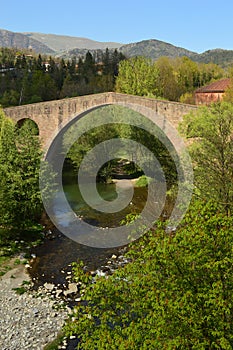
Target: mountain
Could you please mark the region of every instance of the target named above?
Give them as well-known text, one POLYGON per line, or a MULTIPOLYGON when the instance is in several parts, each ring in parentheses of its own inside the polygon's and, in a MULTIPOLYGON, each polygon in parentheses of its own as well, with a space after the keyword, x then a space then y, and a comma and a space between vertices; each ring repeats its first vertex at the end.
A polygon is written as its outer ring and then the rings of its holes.
MULTIPOLYGON (((155 60, 162 56, 175 57, 180 57, 185 56, 189 57, 193 56, 198 55, 197 53, 181 48, 165 42, 153 39, 148 40, 144 40, 139 42, 123 45, 117 48, 119 52, 121 52, 127 57, 144 56, 151 59, 155 60)), ((62 53, 61 57, 66 58, 74 56, 84 56, 88 50, 83 48, 76 48, 62 53)), ((98 56, 98 50, 88 49, 92 54, 96 53, 98 56)))
POLYGON ((50 34, 36 33, 21 33, 30 39, 38 41, 47 46, 58 54, 62 52, 71 50, 77 48, 79 49, 96 50, 98 49, 103 50, 107 48, 118 48, 123 45, 121 43, 107 42, 100 42, 96 41, 86 38, 76 37, 61 35, 50 34))
POLYGON ((36 52, 43 54, 51 54, 51 55, 55 54, 55 51, 53 50, 45 44, 41 42, 27 36, 21 33, 17 33, 9 31, 2 29, 0 29, 0 47, 16 48, 27 49, 31 49, 36 52))
MULTIPOLYGON (((185 56, 196 62, 201 63, 209 63, 211 62, 219 65, 223 67, 227 67, 233 64, 233 50, 228 50, 218 49, 208 50, 200 54, 180 47, 175 46, 169 43, 153 39, 148 40, 144 40, 139 42, 123 45, 117 48, 119 52, 121 52, 127 57, 144 56, 156 61, 160 56, 165 56, 173 58, 185 56)), ((74 56, 80 56, 84 57, 88 50, 83 48, 76 48, 62 53, 60 57, 67 58, 74 56)), ((88 49, 93 54, 98 54, 98 50, 88 49)))
POLYGON ((17 33, 9 31, 4 29, 0 29, 0 47, 9 47, 7 48, 15 47, 25 49, 31 49, 37 53, 46 54, 56 55, 60 55, 63 53, 76 48, 80 49, 93 50, 104 50, 108 47, 109 48, 119 48, 123 43, 105 42, 100 42, 85 38, 51 34, 35 33, 17 33))
POLYGON ((195 54, 190 56, 191 59, 197 62, 202 63, 207 63, 212 62, 219 65, 223 67, 226 67, 233 64, 233 50, 215 49, 211 50, 208 50, 200 54, 195 54))
POLYGON ((175 57, 185 56, 189 57, 196 54, 196 53, 173 45, 165 42, 153 39, 149 39, 151 40, 146 40, 121 46, 118 51, 120 51, 128 57, 139 56, 145 56, 154 60, 155 60, 162 56, 175 57))
MULTIPOLYGON (((148 40, 144 40, 139 42, 123 45, 117 48, 119 52, 121 52, 127 57, 144 56, 155 60, 162 56, 175 57, 185 56, 189 57, 193 56, 198 55, 197 53, 181 48, 165 42, 153 39, 148 40)), ((75 56, 84 56, 88 50, 83 48, 79 47, 68 51, 61 56, 64 58, 75 56)), ((98 50, 88 49, 92 53, 97 53, 98 55, 98 50)))
POLYGON ((200 54, 165 42, 154 39, 146 40, 134 43, 124 44, 112 42, 101 42, 92 40, 87 38, 75 37, 63 35, 49 34, 28 32, 26 33, 17 33, 2 29, 0 29, 0 46, 9 48, 14 47, 27 49, 31 49, 37 53, 45 54, 67 58, 74 56, 84 56, 89 51, 98 54, 99 50, 112 49, 117 49, 127 57, 140 56, 144 56, 155 60, 162 56, 177 57, 186 56, 197 62, 208 63, 212 62, 221 66, 226 67, 233 64, 233 50, 226 50, 220 49, 208 50, 200 54))
POLYGON ((174 57, 178 57, 187 56, 192 60, 199 63, 209 63, 211 62, 219 65, 223 67, 226 67, 233 64, 233 50, 228 50, 218 49, 208 50, 200 54, 195 52, 190 51, 159 40, 152 39, 150 40, 146 40, 139 42, 125 45, 121 46, 118 50, 128 57, 139 56, 145 56, 154 60, 155 60, 162 56, 174 57))

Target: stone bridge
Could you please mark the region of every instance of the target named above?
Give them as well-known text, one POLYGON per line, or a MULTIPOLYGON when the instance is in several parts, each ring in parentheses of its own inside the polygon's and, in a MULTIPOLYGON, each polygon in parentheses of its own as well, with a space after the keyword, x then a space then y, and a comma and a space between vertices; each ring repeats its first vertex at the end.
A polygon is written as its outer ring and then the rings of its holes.
POLYGON ((157 116, 165 122, 169 121, 176 129, 183 116, 193 110, 196 110, 196 106, 174 102, 172 102, 150 98, 136 96, 111 92, 104 93, 96 94, 45 102, 31 104, 20 106, 7 108, 3 109, 6 115, 16 122, 18 122, 26 118, 33 120, 37 125, 39 130, 39 134, 43 145, 46 150, 59 132, 63 128, 72 121, 77 120, 83 115, 94 109, 107 105, 116 104, 130 108, 150 118, 151 114, 155 120, 157 116))

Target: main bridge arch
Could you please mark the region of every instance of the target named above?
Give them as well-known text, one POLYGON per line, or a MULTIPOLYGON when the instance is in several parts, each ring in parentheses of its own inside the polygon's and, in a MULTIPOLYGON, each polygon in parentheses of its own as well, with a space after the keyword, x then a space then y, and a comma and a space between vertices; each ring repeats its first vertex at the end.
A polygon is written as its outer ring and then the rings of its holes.
MULTIPOLYGON (((90 227, 88 226, 88 232, 84 231, 83 220, 78 220, 70 208, 63 190, 62 181, 62 170, 65 155, 56 151, 62 139, 60 136, 75 122, 90 112, 101 107, 108 105, 119 105, 131 109, 152 120, 167 136, 176 150, 178 155, 183 155, 182 151, 185 151, 184 143, 180 137, 178 137, 177 128, 184 115, 197 108, 194 106, 177 103, 115 93, 105 93, 99 94, 34 104, 5 109, 5 114, 11 118, 16 122, 25 118, 29 118, 36 122, 39 128, 39 133, 47 155, 46 159, 50 161, 55 165, 54 169, 57 173, 56 184, 58 191, 53 193, 60 193, 58 212, 61 207, 63 213, 71 215, 68 225, 59 225, 59 217, 55 219, 55 225, 67 236, 76 241, 82 244, 103 248, 120 246, 129 243, 128 239, 130 234, 127 230, 122 233, 122 225, 116 233, 114 227, 107 230, 107 236, 105 231, 98 231, 98 237, 91 231, 89 232, 90 227), (117 234, 120 233, 119 240, 117 234)), ((179 186, 175 204, 170 217, 170 222, 172 226, 178 222, 183 216, 191 198, 190 186, 187 191, 183 191, 183 186, 179 186)), ((192 166, 188 154, 184 154, 185 157, 180 157, 177 169, 179 182, 192 184, 192 166)), ((40 184, 47 181, 50 172, 43 174, 41 171, 40 184)), ((45 207, 50 217, 53 218, 54 212, 49 205, 45 207)), ((46 199, 44 203, 46 206, 46 199)))
POLYGON ((32 119, 38 126, 42 144, 46 152, 58 133, 67 125, 71 123, 72 120, 76 120, 80 117, 99 107, 114 104, 120 105, 131 109, 155 121, 159 127, 166 133, 165 127, 170 123, 176 130, 179 123, 182 119, 184 115, 197 108, 196 106, 173 102, 166 101, 143 97, 111 92, 97 94, 82 96, 53 101, 43 102, 15 107, 5 108, 4 111, 6 115, 16 122, 26 118, 32 119))

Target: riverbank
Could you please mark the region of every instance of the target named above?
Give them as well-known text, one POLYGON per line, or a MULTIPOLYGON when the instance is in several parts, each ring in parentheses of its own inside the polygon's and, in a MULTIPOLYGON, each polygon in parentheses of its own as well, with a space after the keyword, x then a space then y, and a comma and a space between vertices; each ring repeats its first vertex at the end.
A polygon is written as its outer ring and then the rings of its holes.
MULTIPOLYGON (((72 306, 78 303, 80 299, 83 286, 78 283, 73 283, 71 275, 72 265, 72 261, 84 261, 84 270, 90 274, 93 278, 111 274, 119 267, 128 262, 124 256, 125 248, 104 249, 92 248, 84 246, 72 241, 57 230, 53 228, 49 229, 46 225, 46 229, 41 236, 41 240, 29 247, 27 241, 22 248, 27 246, 27 260, 23 253, 20 265, 14 266, 14 262, 19 259, 13 258, 11 266, 11 270, 0 278, 0 301, 1 305, 0 314, 0 342, 2 345, 1 350, 44 349, 45 345, 50 343, 57 338, 65 321, 69 316, 72 306), (14 289, 22 288, 22 284, 27 288, 27 282, 34 286, 24 294, 18 295, 14 289), (22 260, 30 262, 30 268, 27 270, 28 265, 23 265, 22 260)), ((65 339, 61 346, 64 349, 75 349, 70 339, 65 339)), ((128 186, 129 180, 119 179, 118 186, 124 188, 128 186)), ((134 202, 144 202, 137 197, 134 202)), ((131 179, 132 184, 136 179, 131 179)), ((72 339, 73 343, 77 340, 72 339)))
POLYGON ((28 291, 21 295, 18 295, 14 289, 22 288, 23 283, 25 285, 30 282, 30 278, 24 265, 18 265, 0 278, 0 336, 1 350, 12 350, 33 349, 42 350, 44 346, 56 338, 59 332, 68 316, 68 310, 65 306, 63 309, 61 301, 53 300, 45 294, 38 295, 37 291, 28 291))
MULTIPOLYGON (((0 277, 0 338, 1 350, 13 350, 32 349, 43 350, 46 345, 59 338, 62 327, 72 311, 73 306, 81 300, 82 289, 86 287, 80 282, 72 282, 71 265, 64 267, 64 270, 59 270, 58 266, 56 267, 57 271, 61 276, 65 283, 59 284, 56 278, 49 279, 49 274, 38 280, 32 277, 33 266, 38 268, 38 255, 30 260, 30 264, 23 265, 22 262, 0 277), (26 288, 26 292, 20 295, 15 292, 20 290, 26 288)), ((111 250, 101 250, 95 263, 88 266, 84 266, 84 271, 93 277, 93 281, 99 276, 106 276, 113 273, 119 267, 125 265, 129 261, 123 256, 127 249, 123 248, 111 250)), ((48 243, 53 244, 57 249, 57 244, 61 243, 67 249, 65 241, 70 242, 70 240, 61 235, 51 231, 43 243, 43 244, 33 249, 52 248, 52 245, 47 246, 48 243)), ((76 337, 61 339, 61 344, 59 348, 73 350, 77 344, 76 337)), ((88 251, 84 246, 84 251, 82 255, 83 259, 88 251)), ((15 259, 12 259, 12 267, 15 259)))

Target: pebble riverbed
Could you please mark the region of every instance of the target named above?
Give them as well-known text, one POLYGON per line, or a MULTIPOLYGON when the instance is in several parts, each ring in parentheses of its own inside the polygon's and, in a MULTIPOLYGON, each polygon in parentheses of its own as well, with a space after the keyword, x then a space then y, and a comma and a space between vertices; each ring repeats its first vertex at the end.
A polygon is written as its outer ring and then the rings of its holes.
POLYGON ((29 281, 29 277, 25 270, 25 266, 19 266, 1 277, 0 284, 0 350, 10 350, 43 349, 45 345, 55 339, 59 331, 62 327, 68 315, 68 311, 67 307, 61 308, 61 301, 51 300, 51 298, 45 294, 38 295, 37 291, 29 291, 19 296, 13 288, 17 288, 21 286, 24 281, 29 281))
MULTIPOLYGON (((16 293, 15 289, 25 285, 27 288, 27 282, 32 283, 29 275, 24 265, 21 264, 12 270, 8 271, 5 275, 0 278, 0 350, 23 350, 32 349, 43 350, 46 345, 55 339, 65 322, 72 313, 72 308, 70 308, 70 302, 79 302, 83 286, 80 282, 72 284, 70 271, 66 277, 67 284, 62 286, 46 282, 36 290, 30 289, 20 296, 16 293)), ((113 256, 99 269, 92 271, 93 279, 97 276, 106 276, 114 272, 120 266, 124 265, 129 262, 123 255, 113 256)), ((70 339, 64 339, 62 344, 58 349, 75 349, 77 344, 77 340, 75 336, 71 336, 70 339)))

